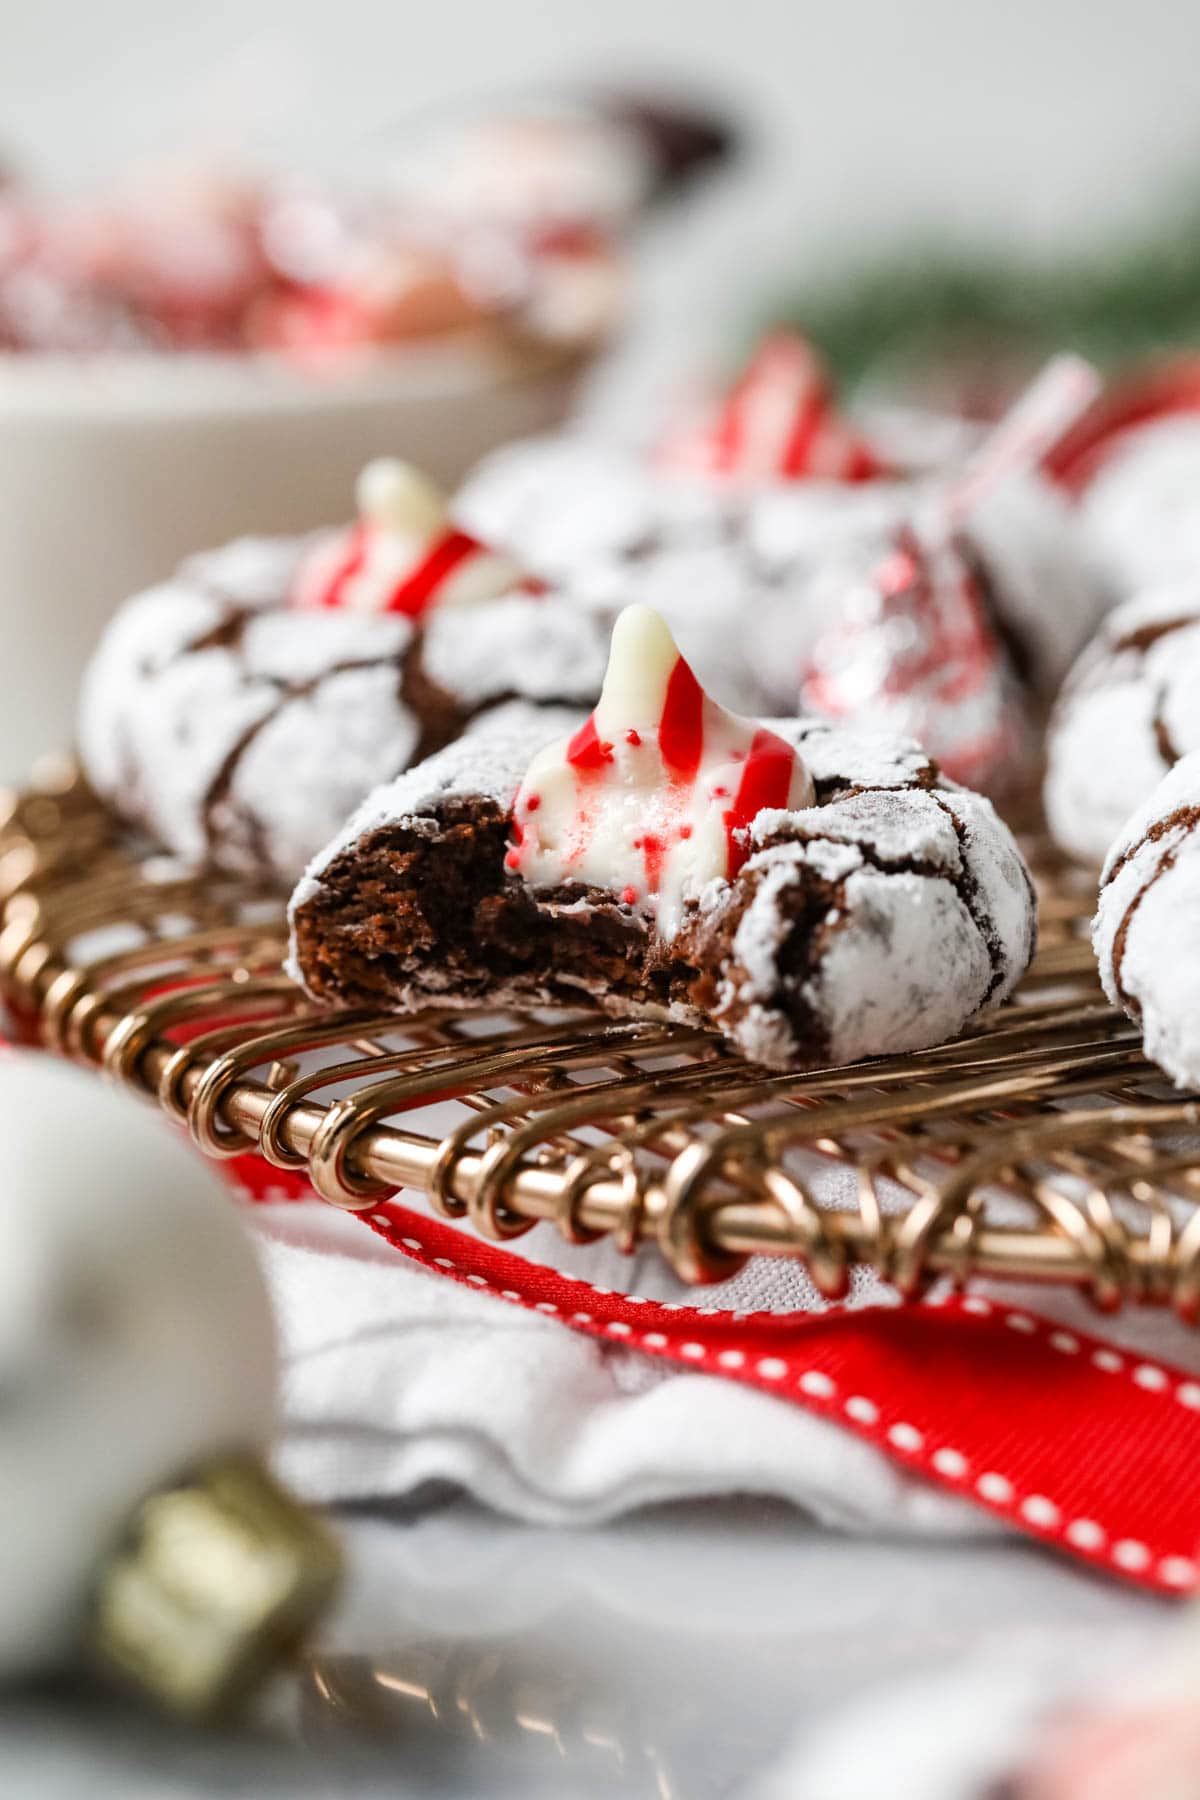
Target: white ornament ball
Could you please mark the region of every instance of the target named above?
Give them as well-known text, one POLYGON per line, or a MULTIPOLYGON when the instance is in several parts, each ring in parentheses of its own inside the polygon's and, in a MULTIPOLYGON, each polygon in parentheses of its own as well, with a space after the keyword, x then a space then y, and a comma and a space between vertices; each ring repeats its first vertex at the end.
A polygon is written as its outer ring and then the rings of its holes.
POLYGON ((250 1242, 218 1177, 166 1122, 94 1077, 34 1054, 0 1058, 0 1115, 4 1160, 0 1192, 0 1678, 63 1661, 77 1644, 95 1570, 140 1501, 153 1489, 223 1454, 262 1451, 273 1432, 277 1370, 276 1349, 268 1298, 250 1242))

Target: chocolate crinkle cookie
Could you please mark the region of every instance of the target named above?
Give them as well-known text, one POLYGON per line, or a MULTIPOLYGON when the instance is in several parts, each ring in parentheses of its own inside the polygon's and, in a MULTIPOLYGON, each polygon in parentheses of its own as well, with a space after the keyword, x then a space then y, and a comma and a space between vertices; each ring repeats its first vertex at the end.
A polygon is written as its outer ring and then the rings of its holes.
POLYGON ((1044 802, 1051 832, 1064 851, 1082 862, 1100 865, 1127 818, 1183 756, 1200 747, 1200 588, 1191 583, 1165 586, 1129 601, 1112 614, 1070 673, 1055 708, 1048 732, 1044 802))
POLYGON ((413 472, 389 463, 365 471, 356 526, 303 539, 246 539, 187 561, 171 580, 134 597, 117 613, 84 679, 79 736, 85 773, 99 794, 123 817, 189 866, 211 866, 291 883, 369 790, 456 738, 486 711, 511 700, 586 708, 599 692, 607 646, 607 621, 530 589, 515 566, 446 522, 435 497, 413 472))
POLYGON ((1113 845, 1103 871, 1092 937, 1106 994, 1141 1026, 1146 1053, 1182 1088, 1200 1088, 1200 750, 1182 758, 1127 823, 1113 845))
POLYGON ((313 864, 292 897, 292 971, 315 999, 353 1004, 588 1003, 611 1015, 667 1018, 716 1028, 748 1059, 779 1068, 836 1063, 938 1043, 1010 993, 1035 948, 1035 903, 1027 871, 1013 839, 986 800, 949 782, 914 743, 806 721, 755 722, 728 713, 703 691, 659 615, 634 606, 619 618, 600 703, 575 733, 548 743, 540 718, 508 714, 376 791, 313 864))

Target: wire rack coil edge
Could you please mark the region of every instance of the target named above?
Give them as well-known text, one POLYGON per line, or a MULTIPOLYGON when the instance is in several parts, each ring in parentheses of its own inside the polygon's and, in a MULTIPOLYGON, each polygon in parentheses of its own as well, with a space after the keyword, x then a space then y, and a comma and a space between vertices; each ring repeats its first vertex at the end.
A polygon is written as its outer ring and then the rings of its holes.
POLYGON ((841 1297, 854 1267, 870 1267, 910 1298, 935 1279, 991 1278, 1076 1284, 1106 1311, 1126 1302, 1170 1306, 1193 1324, 1200 1313, 1200 1103, 1174 1093, 1143 1056, 1135 1027, 1103 999, 1084 929, 1093 893, 1034 840, 1027 845, 1038 874, 1043 946, 1015 998, 953 1044, 857 1066, 778 1077, 741 1061, 705 1034, 651 1022, 616 1023, 577 1015, 427 1013, 410 1018, 317 1010, 283 973, 283 897, 233 878, 179 874, 146 846, 128 842, 67 761, 52 761, 0 805, 0 988, 20 1033, 155 1100, 215 1157, 257 1152, 281 1169, 304 1171, 327 1202, 365 1211, 403 1188, 422 1190, 442 1216, 465 1218, 488 1239, 508 1241, 547 1219, 575 1242, 610 1234, 628 1251, 652 1240, 687 1282, 723 1280, 753 1254, 801 1258, 823 1295, 841 1297), (843 1205, 817 1204, 813 1189, 834 1164, 842 1171, 843 1205))

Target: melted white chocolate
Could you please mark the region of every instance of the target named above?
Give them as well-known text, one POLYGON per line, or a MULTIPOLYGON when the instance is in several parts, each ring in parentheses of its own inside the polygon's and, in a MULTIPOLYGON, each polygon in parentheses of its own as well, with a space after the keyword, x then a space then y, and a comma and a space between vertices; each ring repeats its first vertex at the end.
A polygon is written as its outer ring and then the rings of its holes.
POLYGON ((643 605, 626 608, 615 626, 601 699, 587 724, 571 738, 557 740, 531 762, 514 806, 514 847, 509 851, 508 866, 537 890, 576 883, 601 889, 651 916, 659 934, 670 939, 678 931, 688 907, 714 881, 731 879, 747 853, 749 826, 764 807, 795 811, 813 804, 813 784, 795 748, 761 725, 728 712, 701 690, 661 616, 643 605))

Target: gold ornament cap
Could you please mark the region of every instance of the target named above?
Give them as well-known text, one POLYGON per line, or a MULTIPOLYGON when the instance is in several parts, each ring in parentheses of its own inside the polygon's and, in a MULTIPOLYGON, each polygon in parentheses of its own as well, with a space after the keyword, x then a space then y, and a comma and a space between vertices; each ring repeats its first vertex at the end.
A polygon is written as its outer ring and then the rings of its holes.
POLYGON ((138 1507, 123 1538, 101 1568, 93 1592, 88 1631, 88 1650, 105 1672, 140 1690, 164 1709, 194 1720, 209 1720, 237 1711, 269 1675, 297 1650, 306 1633, 331 1602, 342 1573, 338 1544, 325 1524, 286 1492, 263 1465, 247 1456, 207 1466, 185 1482, 153 1493, 138 1507))

